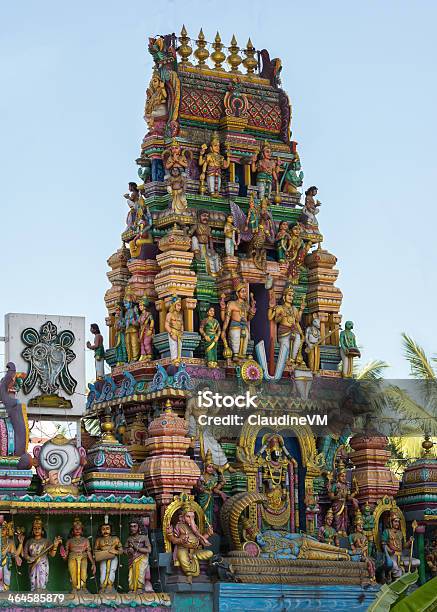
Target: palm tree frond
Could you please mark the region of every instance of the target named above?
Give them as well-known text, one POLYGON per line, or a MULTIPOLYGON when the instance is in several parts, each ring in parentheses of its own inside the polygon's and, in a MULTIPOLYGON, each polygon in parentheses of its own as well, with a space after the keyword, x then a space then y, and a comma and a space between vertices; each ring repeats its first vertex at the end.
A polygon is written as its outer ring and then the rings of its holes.
POLYGON ((372 360, 360 368, 356 370, 355 375, 356 379, 361 380, 378 380, 382 378, 383 370, 389 366, 385 361, 379 360, 372 360))
POLYGON ((418 378, 429 380, 436 380, 437 378, 436 373, 432 366, 430 361, 426 355, 424 349, 419 345, 409 336, 405 333, 402 333, 404 355, 410 365, 412 375, 418 378))

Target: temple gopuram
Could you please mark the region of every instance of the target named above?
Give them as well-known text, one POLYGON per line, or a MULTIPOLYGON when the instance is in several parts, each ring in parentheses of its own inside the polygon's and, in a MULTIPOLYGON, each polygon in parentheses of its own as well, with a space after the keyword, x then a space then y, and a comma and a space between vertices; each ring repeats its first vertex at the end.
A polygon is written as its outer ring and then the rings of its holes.
POLYGON ((250 39, 242 49, 234 36, 227 48, 218 33, 210 44, 202 32, 192 41, 183 26, 180 36, 160 35, 147 41, 153 64, 145 100, 146 132, 122 201, 128 218, 120 231, 120 248, 108 258, 110 287, 105 295, 109 344, 104 346, 98 323, 91 326, 96 375, 89 389, 80 440, 58 435, 28 453, 27 416, 13 394, 18 383, 13 363, 2 381, 0 432, 3 493, 0 497, 2 562, 0 608, 21 594, 21 608, 181 610, 367 610, 386 587, 409 576, 424 583, 437 573, 437 541, 432 540, 437 517, 437 462, 424 442, 424 457, 407 468, 402 485, 390 470, 387 436, 358 431, 351 421, 365 412, 366 401, 354 378, 354 360, 360 356, 352 320, 342 321, 336 256, 324 248, 321 222, 325 213, 315 185, 305 183, 297 142, 293 141, 291 103, 281 84, 282 61, 266 49, 256 50, 250 39), (249 404, 239 411, 237 396, 249 404))

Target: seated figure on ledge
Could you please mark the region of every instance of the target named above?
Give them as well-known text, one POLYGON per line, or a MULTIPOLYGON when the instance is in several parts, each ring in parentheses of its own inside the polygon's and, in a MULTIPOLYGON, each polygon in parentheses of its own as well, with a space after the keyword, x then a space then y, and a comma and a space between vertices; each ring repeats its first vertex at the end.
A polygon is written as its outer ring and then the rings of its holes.
POLYGON ((333 512, 330 507, 326 513, 324 524, 319 528, 318 533, 318 537, 319 541, 337 546, 339 546, 339 537, 333 525, 334 520, 334 516, 333 512))
POLYGON ((352 552, 352 558, 356 557, 356 560, 366 562, 368 572, 371 580, 375 582, 375 564, 369 553, 369 541, 364 532, 364 525, 361 512, 358 509, 355 514, 354 521, 355 531, 349 535, 349 541, 352 552))
POLYGON ((294 560, 298 559, 313 560, 350 560, 349 552, 345 549, 339 548, 330 544, 321 542, 314 538, 308 535, 300 533, 292 533, 282 530, 268 530, 261 532, 248 518, 243 521, 243 538, 246 543, 243 548, 247 553, 263 558, 281 560, 294 560), (254 550, 250 544, 248 547, 247 543, 255 543, 258 547, 258 551, 254 550))
MULTIPOLYGON (((383 531, 381 539, 387 568, 389 569, 393 578, 397 579, 405 572, 409 565, 409 551, 404 549, 410 548, 413 541, 411 537, 407 542, 401 526, 401 521, 397 512, 393 511, 390 515, 390 526, 383 531)), ((420 564, 419 559, 411 558, 411 568, 417 568, 420 564)))
POLYGON ((344 330, 340 332, 340 353, 342 361, 342 376, 345 378, 350 378, 353 374, 353 359, 356 357, 360 357, 361 355, 356 343, 356 338, 353 329, 353 321, 346 321, 344 330))

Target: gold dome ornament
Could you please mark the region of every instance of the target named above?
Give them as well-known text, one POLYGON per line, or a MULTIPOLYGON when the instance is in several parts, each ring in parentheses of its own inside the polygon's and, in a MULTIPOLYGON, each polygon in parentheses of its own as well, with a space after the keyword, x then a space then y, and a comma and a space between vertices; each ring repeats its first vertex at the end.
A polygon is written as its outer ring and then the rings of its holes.
POLYGON ((189 45, 190 38, 188 37, 186 29, 183 24, 179 39, 180 43, 181 43, 176 52, 181 56, 181 65, 191 65, 188 59, 192 53, 192 49, 189 45))
POLYGON ((108 443, 118 442, 117 441, 113 433, 114 429, 114 425, 111 414, 104 414, 101 424, 102 436, 102 441, 108 443))
POLYGON ((222 63, 225 61, 226 57, 222 50, 224 45, 222 44, 221 39, 219 32, 217 32, 215 38, 213 45, 214 51, 211 55, 211 59, 215 64, 213 69, 223 71, 222 63))
POLYGON ((248 76, 249 75, 253 74, 258 65, 258 63, 254 56, 256 51, 249 37, 246 48, 244 51, 245 56, 247 57, 243 60, 243 64, 247 71, 248 76))
POLYGON ((196 43, 199 47, 195 50, 194 54, 198 61, 198 67, 202 69, 203 68, 207 67, 205 63, 209 56, 209 52, 206 48, 207 42, 205 41, 205 37, 201 28, 196 43))
POLYGON ((238 67, 242 62, 242 58, 238 54, 240 48, 239 48, 234 34, 231 41, 231 45, 228 48, 231 54, 227 57, 227 61, 231 68, 231 73, 240 73, 238 67))

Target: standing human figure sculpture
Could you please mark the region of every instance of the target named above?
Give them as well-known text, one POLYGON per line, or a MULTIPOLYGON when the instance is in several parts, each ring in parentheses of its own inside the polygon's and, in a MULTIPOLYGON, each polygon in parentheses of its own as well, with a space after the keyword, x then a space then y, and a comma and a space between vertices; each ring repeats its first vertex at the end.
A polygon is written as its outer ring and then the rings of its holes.
POLYGON ((62 541, 61 537, 57 536, 52 543, 46 536, 42 521, 40 517, 35 517, 32 526, 32 531, 31 536, 25 541, 23 552, 23 557, 29 565, 29 572, 31 592, 42 592, 46 590, 49 577, 49 563, 48 556, 55 557, 58 548, 62 541))
POLYGON ((87 348, 94 351, 95 367, 96 376, 96 380, 102 380, 104 376, 104 361, 105 351, 103 341, 103 337, 97 324, 93 323, 90 327, 90 331, 94 336, 94 342, 87 341, 87 348))
POLYGON ((122 196, 127 200, 130 210, 128 214, 126 223, 128 228, 133 228, 139 221, 143 214, 145 204, 143 196, 136 182, 128 182, 128 187, 129 191, 122 196))
POLYGON ((115 592, 114 584, 119 561, 118 556, 123 552, 123 548, 119 538, 112 534, 112 527, 109 523, 105 523, 99 526, 99 537, 96 538, 94 548, 94 556, 100 567, 100 593, 111 592, 115 592))
POLYGON ((167 114, 167 93, 164 81, 160 77, 159 73, 155 69, 146 92, 146 100, 144 112, 144 117, 150 130, 153 129, 157 120, 163 120, 167 114))
POLYGON ((219 322, 215 317, 214 306, 209 306, 207 313, 207 317, 200 322, 199 332, 205 343, 205 357, 209 368, 216 368, 218 364, 217 359, 218 359, 217 355, 218 341, 219 340, 221 331, 219 322))
POLYGON ((174 365, 179 365, 182 355, 182 346, 184 329, 184 325, 182 309, 182 300, 177 296, 173 296, 168 312, 165 319, 165 330, 168 334, 168 337, 170 356, 174 365))
POLYGON ((4 520, 1 526, 1 549, 0 572, 0 592, 10 591, 12 563, 14 560, 17 567, 21 567, 22 561, 21 555, 23 551, 24 535, 22 531, 18 531, 18 547, 16 547, 14 540, 14 532, 13 523, 4 520))
POLYGON ((305 350, 308 356, 308 365, 311 371, 314 372, 318 371, 320 367, 320 345, 322 340, 321 335, 321 326, 320 321, 316 316, 305 330, 305 343, 306 345, 305 350))
POLYGON ((308 229, 318 231, 318 222, 316 216, 318 214, 321 201, 314 199, 318 192, 318 188, 315 186, 311 186, 306 190, 305 195, 305 201, 304 206, 302 212, 303 222, 308 229))
POLYGON ((186 187, 186 179, 178 166, 174 165, 169 171, 166 181, 168 194, 169 193, 172 199, 171 206, 172 211, 177 214, 182 214, 188 209, 188 205, 185 193, 186 187))
POLYGON ((96 567, 89 540, 83 534, 83 524, 79 518, 75 518, 68 538, 66 542, 65 550, 61 550, 61 556, 68 561, 68 570, 70 575, 70 579, 73 591, 82 591, 86 589, 86 583, 88 574, 87 567, 89 561, 91 565, 93 576, 96 572, 96 567))
POLYGON ((345 325, 345 329, 340 332, 339 342, 340 346, 340 354, 342 362, 342 376, 345 378, 349 378, 353 376, 353 358, 362 356, 356 344, 356 338, 353 329, 353 321, 346 321, 345 325))
POLYGON ((139 317, 139 329, 140 351, 141 352, 140 361, 148 361, 152 359, 153 355, 153 344, 152 344, 154 333, 154 320, 150 308, 150 302, 147 297, 142 299, 139 303, 140 316, 139 317))
POLYGON ((300 273, 304 265, 305 258, 312 246, 312 241, 304 241, 301 236, 302 232, 302 225, 298 223, 291 228, 290 238, 287 251, 288 270, 287 271, 289 282, 293 284, 298 284, 300 273))
POLYGON ((251 168, 252 172, 256 173, 256 181, 259 199, 263 199, 265 197, 270 198, 273 180, 278 181, 281 164, 280 159, 272 159, 272 152, 269 144, 266 140, 261 149, 259 155, 255 154, 252 159, 251 168))
POLYGON ((305 299, 303 296, 299 309, 293 305, 294 293, 294 289, 290 286, 285 286, 282 297, 282 304, 276 306, 275 294, 273 288, 270 291, 270 295, 269 306, 267 315, 269 320, 277 324, 277 336, 280 346, 284 346, 288 354, 288 364, 293 367, 297 365, 303 365, 303 359, 301 353, 301 349, 303 334, 300 324, 301 317, 305 308, 305 299))
POLYGON ((211 450, 208 450, 205 459, 204 470, 197 482, 196 487, 198 492, 197 496, 197 500, 204 512, 207 523, 212 525, 214 517, 214 495, 219 496, 224 503, 228 497, 226 495, 222 490, 225 483, 223 475, 220 471, 218 471, 212 460, 212 455, 211 450))
POLYGON ((284 221, 279 223, 279 227, 275 237, 275 245, 277 256, 278 262, 282 263, 286 261, 290 240, 290 235, 289 231, 288 222, 284 221))
POLYGON ((206 151, 208 147, 206 144, 202 144, 199 157, 199 165, 201 169, 200 180, 202 185, 206 179, 209 194, 216 197, 220 196, 221 184, 221 175, 222 169, 227 169, 230 165, 230 152, 228 147, 227 149, 225 157, 220 154, 220 141, 217 133, 214 132, 210 142, 208 154, 206 151))
POLYGON ((114 322, 115 332, 115 348, 116 364, 117 366, 122 365, 128 361, 128 356, 126 346, 126 338, 125 333, 126 327, 125 320, 122 309, 122 307, 120 304, 116 306, 114 322))
POLYGON ((327 485, 328 496, 332 503, 332 509, 334 516, 335 527, 338 534, 342 536, 347 536, 348 518, 348 502, 350 502, 356 511, 359 507, 356 497, 359 491, 357 485, 354 479, 354 491, 350 489, 346 479, 346 469, 343 462, 339 461, 336 478, 333 483, 333 479, 329 477, 327 485))
POLYGON ((250 337, 249 322, 256 314, 256 303, 252 293, 250 296, 250 302, 247 301, 247 291, 246 284, 240 282, 235 289, 236 299, 232 300, 225 304, 223 295, 220 305, 223 324, 221 336, 225 347, 225 352, 229 357, 229 347, 231 352, 233 359, 237 361, 245 358, 250 337))
POLYGON ((190 228, 188 233, 191 238, 191 248, 195 257, 199 261, 204 260, 206 264, 207 273, 214 277, 220 269, 220 260, 218 254, 215 252, 214 247, 212 232, 209 222, 210 216, 208 211, 202 210, 198 212, 197 222, 192 226, 190 228))
POLYGON ((173 137, 171 144, 167 147, 162 156, 164 167, 167 174, 171 174, 172 169, 177 168, 181 174, 186 174, 189 161, 191 158, 191 152, 186 149, 182 149, 180 143, 173 137))
POLYGON ((149 557, 151 550, 151 545, 147 534, 142 532, 140 521, 134 517, 129 523, 129 535, 124 546, 124 550, 128 557, 129 567, 129 592, 137 593, 138 592, 153 592, 151 580, 149 557))
POLYGON ((225 252, 227 256, 235 257, 235 251, 239 244, 240 236, 240 231, 234 224, 234 218, 232 214, 231 214, 226 217, 226 221, 224 226, 225 248, 225 252))
POLYGON ((125 334, 127 354, 129 363, 138 360, 140 356, 139 327, 139 314, 137 306, 133 301, 129 288, 125 294, 124 305, 125 313, 124 317, 125 325, 125 334))

